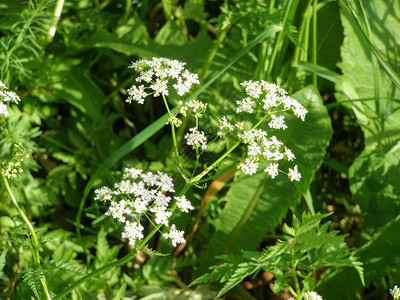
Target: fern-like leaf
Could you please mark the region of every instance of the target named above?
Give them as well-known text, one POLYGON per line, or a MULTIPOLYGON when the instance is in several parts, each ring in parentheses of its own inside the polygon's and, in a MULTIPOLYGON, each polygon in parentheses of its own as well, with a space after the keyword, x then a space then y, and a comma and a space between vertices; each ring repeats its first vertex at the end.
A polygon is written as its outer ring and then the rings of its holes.
POLYGON ((165 254, 152 249, 148 247, 146 247, 146 248, 142 250, 142 251, 148 255, 161 256, 169 256, 169 254, 165 254))
POLYGON ((41 299, 42 299, 41 294, 42 294, 41 289, 41 284, 40 280, 44 277, 43 272, 41 269, 36 269, 30 268, 23 271, 23 281, 29 286, 36 298, 41 299))

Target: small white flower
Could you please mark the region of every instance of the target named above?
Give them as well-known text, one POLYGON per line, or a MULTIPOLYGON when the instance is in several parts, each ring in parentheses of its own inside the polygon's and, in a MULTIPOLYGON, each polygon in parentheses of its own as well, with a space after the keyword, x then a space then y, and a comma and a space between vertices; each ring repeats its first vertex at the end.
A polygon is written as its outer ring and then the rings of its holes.
POLYGON ((244 87, 247 94, 252 97, 258 99, 259 97, 262 93, 262 89, 260 83, 261 82, 255 81, 246 81, 241 83, 241 85, 244 87))
POLYGON ((146 172, 148 173, 143 173, 141 177, 144 183, 145 183, 150 186, 157 186, 158 184, 158 177, 157 175, 152 173, 153 172, 146 172))
POLYGON ((105 202, 111 200, 113 196, 113 193, 111 189, 105 186, 95 190, 95 195, 94 200, 100 200, 105 202))
POLYGON ((128 94, 128 98, 126 100, 127 103, 132 103, 130 102, 135 101, 139 103, 139 104, 143 104, 145 100, 145 99, 148 95, 149 94, 144 91, 145 88, 144 85, 142 85, 138 87, 137 86, 133 86, 129 89, 127 90, 128 94))
POLYGON ((185 240, 183 236, 184 235, 184 231, 182 231, 176 230, 176 228, 175 224, 172 224, 170 228, 170 232, 168 233, 164 233, 163 236, 166 239, 171 239, 171 243, 175 248, 177 244, 180 244, 185 243, 185 240))
POLYGON ((155 206, 150 209, 151 212, 155 213, 155 220, 156 224, 162 224, 166 226, 168 226, 169 222, 169 219, 171 216, 173 214, 164 207, 155 206))
POLYGON ((273 180, 278 174, 279 174, 278 169, 279 164, 277 163, 272 163, 267 166, 267 168, 263 171, 270 175, 273 180))
POLYGON ((195 118, 201 118, 206 110, 207 108, 207 104, 197 100, 194 99, 189 101, 186 104, 186 106, 192 109, 192 112, 195 118))
POLYGON ((194 209, 189 200, 184 195, 180 197, 175 197, 173 198, 177 201, 177 205, 179 209, 183 212, 189 213, 188 212, 189 210, 193 210, 194 209))
POLYGON ((240 163, 238 167, 242 170, 243 173, 248 175, 252 175, 256 173, 258 168, 259 163, 248 158, 245 159, 245 160, 240 163))
POLYGON ((249 97, 248 97, 241 100, 236 101, 236 102, 238 106, 236 110, 237 113, 244 112, 253 113, 254 111, 253 106, 254 108, 255 102, 249 97))
POLYGON ((168 81, 166 80, 161 80, 157 78, 157 79, 150 87, 154 92, 154 96, 157 97, 161 95, 163 95, 168 96, 169 94, 168 85, 167 87, 168 81))
POLYGON ((251 142, 248 146, 248 153, 246 153, 250 156, 254 156, 255 157, 259 155, 260 153, 261 155, 261 146, 260 148, 256 142, 251 142))
POLYGON ((200 148, 205 149, 207 148, 207 139, 204 132, 200 131, 196 128, 195 127, 189 129, 189 133, 186 133, 184 137, 186 139, 186 143, 194 149, 200 148))
POLYGON ((3 97, 3 101, 6 102, 12 102, 18 104, 21 100, 20 98, 15 92, 11 91, 2 91, 4 92, 0 92, 0 93, 3 97))
POLYGON ((125 225, 122 233, 121 236, 129 240, 129 244, 133 246, 135 245, 137 239, 142 239, 144 238, 143 231, 144 229, 142 225, 138 222, 131 222, 127 221, 125 225))
POLYGON ((4 103, 0 102, 0 115, 5 115, 3 116, 8 117, 9 115, 7 104, 6 106, 4 103))
POLYGON ((175 192, 174 187, 173 181, 171 177, 165 173, 158 171, 157 170, 158 180, 158 185, 161 189, 162 191, 167 192, 175 192))
POLYGON ((226 135, 226 133, 234 130, 234 126, 227 120, 226 116, 224 116, 218 120, 220 125, 219 127, 218 136, 222 137, 222 136, 226 135))
POLYGON ((273 113, 271 116, 272 120, 268 123, 268 126, 271 128, 277 129, 281 129, 285 130, 287 127, 284 120, 284 116, 282 116, 276 117, 273 113))
POLYGON ((285 159, 289 161, 293 161, 296 157, 295 156, 291 150, 285 146, 284 149, 285 147, 285 151, 284 153, 285 159))
POLYGON ((138 178, 144 172, 140 169, 132 168, 125 168, 123 178, 129 178, 134 180, 138 178))
POLYGON ((297 168, 298 168, 296 164, 293 169, 291 169, 289 168, 288 178, 292 181, 300 181, 301 177, 301 174, 299 173, 297 168))
POLYGON ((155 204, 160 207, 164 207, 167 208, 169 204, 170 200, 171 202, 171 197, 165 195, 160 191, 158 191, 158 192, 155 199, 155 204))
POLYGON ((168 126, 168 124, 172 124, 174 126, 178 128, 179 127, 182 125, 182 121, 174 115, 170 116, 166 123, 168 126))
POLYGON ((274 94, 267 94, 263 100, 262 101, 264 105, 263 104, 263 109, 267 111, 274 107, 278 107, 279 106, 281 102, 279 98, 274 94))
MULTIPOLYGON (((136 79, 137 82, 145 82, 147 85, 151 83, 150 87, 153 91, 155 97, 162 95, 169 95, 169 87, 173 87, 180 96, 190 91, 193 84, 199 84, 198 75, 190 72, 184 69, 185 63, 179 61, 166 58, 156 58, 156 57, 149 60, 141 60, 132 63, 129 67, 135 69, 136 72, 139 72, 139 76, 136 79), (176 83, 170 83, 171 80, 176 83)), ((132 87, 132 88, 128 90, 128 94, 133 95, 126 100, 130 103, 133 100, 143 103, 146 96, 144 96, 144 90, 132 87)))
POLYGON ((400 288, 396 285, 393 287, 394 288, 389 290, 391 295, 392 296, 394 300, 400 299, 400 288))
POLYGON ((111 202, 111 204, 108 210, 105 214, 113 217, 114 219, 118 219, 121 223, 125 223, 127 220, 125 214, 129 214, 131 213, 131 209, 128 207, 128 203, 126 200, 122 200, 118 202, 111 202))
POLYGON ((244 143, 249 144, 256 141, 264 139, 267 135, 267 132, 261 129, 252 129, 250 130, 242 132, 244 133, 239 133, 238 136, 244 143))
POLYGON ((7 89, 9 88, 0 80, 0 88, 7 89))
POLYGON ((306 300, 323 300, 323 298, 315 292, 313 291, 308 291, 310 292, 306 292, 302 294, 303 299, 306 300))

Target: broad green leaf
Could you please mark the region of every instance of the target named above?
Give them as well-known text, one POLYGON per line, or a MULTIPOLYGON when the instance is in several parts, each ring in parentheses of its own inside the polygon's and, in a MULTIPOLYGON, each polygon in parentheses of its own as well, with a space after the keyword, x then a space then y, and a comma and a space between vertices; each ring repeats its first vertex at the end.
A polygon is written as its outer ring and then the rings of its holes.
POLYGON ((55 96, 74 106, 87 115, 92 119, 94 123, 100 122, 102 117, 102 103, 105 98, 105 96, 101 89, 98 87, 90 77, 85 69, 78 67, 74 67, 73 69, 66 71, 61 71, 57 76, 64 82, 61 84, 55 84, 52 90, 55 96))
POLYGON ((103 48, 108 49, 130 56, 136 56, 144 58, 148 58, 162 56, 181 60, 187 63, 190 69, 199 68, 205 60, 209 51, 212 47, 212 41, 205 30, 200 30, 199 34, 192 40, 188 40, 182 31, 172 22, 168 22, 163 26, 154 39, 149 36, 145 25, 136 14, 126 25, 120 27, 113 33, 100 29, 84 41, 83 49, 96 48, 103 48))
POLYGON ((226 204, 219 218, 215 223, 216 231, 211 238, 206 250, 201 257, 200 273, 206 271, 208 267, 215 262, 215 256, 222 254, 237 254, 244 250, 253 250, 260 242, 266 233, 272 232, 286 214, 288 208, 298 200, 301 194, 306 191, 316 171, 321 164, 325 154, 325 150, 330 140, 331 134, 331 128, 330 119, 317 90, 313 87, 307 87, 292 96, 297 99, 309 110, 304 123, 295 118, 287 121, 288 128, 283 132, 276 133, 279 140, 284 141, 288 147, 292 149, 297 158, 296 162, 303 177, 299 183, 290 182, 283 173, 273 180, 262 173, 251 176, 243 175, 238 175, 235 179, 225 197, 226 204))
MULTIPOLYGON (((400 163, 400 154, 398 143, 400 136, 400 105, 392 98, 399 98, 400 94, 393 81, 393 77, 378 62, 375 51, 386 54, 385 60, 392 64, 391 68, 399 70, 399 66, 394 58, 398 50, 398 41, 400 37, 400 20, 396 17, 400 12, 399 2, 393 5, 386 1, 378 0, 364 2, 362 10, 354 1, 341 2, 343 10, 341 15, 345 36, 341 53, 342 61, 339 65, 343 73, 341 82, 336 85, 338 90, 337 99, 345 105, 352 109, 365 135, 365 149, 349 169, 350 188, 354 198, 354 202, 359 205, 364 216, 363 224, 364 244, 357 253, 364 265, 365 271, 365 281, 367 285, 373 280, 378 280, 391 268, 399 263, 398 248, 392 246, 400 243, 398 214, 400 213, 400 191, 398 183, 400 163), (353 11, 348 8, 349 3, 353 9, 359 8, 353 11)), ((330 276, 321 288, 324 299, 354 299, 354 293, 361 290, 362 286, 353 271, 343 270, 330 276), (341 289, 328 289, 333 286, 341 286, 341 289)))

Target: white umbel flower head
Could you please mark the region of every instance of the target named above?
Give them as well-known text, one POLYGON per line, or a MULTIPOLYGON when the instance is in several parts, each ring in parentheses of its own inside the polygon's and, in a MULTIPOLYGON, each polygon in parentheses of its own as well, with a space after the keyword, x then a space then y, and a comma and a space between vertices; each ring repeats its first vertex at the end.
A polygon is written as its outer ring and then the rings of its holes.
MULTIPOLYGON (((238 140, 246 146, 246 156, 238 166, 245 174, 256 174, 259 165, 263 166, 265 172, 273 178, 277 176, 279 172, 279 161, 284 160, 289 161, 293 161, 297 158, 292 151, 281 141, 275 136, 271 136, 267 129, 286 130, 288 126, 286 119, 290 113, 304 122, 308 110, 297 100, 288 96, 288 92, 284 89, 273 83, 269 83, 265 81, 246 81, 241 84, 245 91, 246 96, 240 100, 236 101, 237 106, 236 111, 238 113, 246 112, 250 114, 257 113, 257 118, 260 114, 261 119, 257 121, 250 121, 242 122, 240 126, 230 124, 225 117, 219 120, 220 125, 218 133, 218 136, 223 137, 228 131, 233 131, 237 134, 238 140), (249 125, 253 128, 245 131, 245 127, 249 128, 249 125)), ((293 169, 289 169, 288 176, 291 181, 299 181, 301 177, 296 164, 293 169)))
POLYGON ((288 176, 291 181, 300 181, 301 177, 301 175, 298 171, 298 168, 296 164, 293 169, 290 169, 289 167, 289 171, 288 176))
POLYGON ((303 293, 303 295, 302 295, 304 299, 305 300, 323 300, 323 298, 315 292, 313 291, 310 291, 303 293))
POLYGON ((194 99, 189 101, 186 104, 186 106, 192 110, 192 113, 195 118, 202 118, 203 115, 207 108, 207 104, 197 100, 194 99))
MULTIPOLYGON (((309 292, 306 292, 302 294, 302 298, 305 300, 323 300, 323 298, 315 292, 313 291, 309 292)), ((297 300, 293 297, 292 297, 287 300, 297 300)))
POLYGON ((0 104, 0 115, 7 117, 9 116, 8 106, 4 103, 14 103, 18 104, 21 100, 19 96, 14 92, 13 91, 9 91, 7 86, 0 80, 0 102, 1 100, 0 104))
POLYGON ((197 149, 199 148, 206 149, 207 147, 207 139, 204 132, 203 131, 199 131, 196 127, 189 129, 189 133, 186 133, 184 137, 186 140, 187 145, 192 146, 193 149, 197 149))
POLYGON ((184 195, 180 197, 177 197, 173 198, 177 201, 177 205, 179 209, 183 212, 189 213, 188 212, 189 210, 193 210, 194 209, 189 200, 184 195))
POLYGON ((400 299, 400 288, 396 285, 392 288, 394 289, 390 289, 389 291, 394 300, 400 299))
POLYGON ((248 158, 245 159, 245 160, 240 163, 238 167, 242 170, 243 173, 248 175, 252 175, 256 173, 259 165, 258 162, 255 161, 248 158))
POLYGON ((177 244, 180 244, 185 243, 185 240, 183 236, 185 232, 177 230, 175 224, 173 224, 170 229, 170 232, 168 233, 164 233, 163 236, 164 238, 169 239, 167 238, 171 239, 171 243, 175 248, 177 244))
MULTIPOLYGON (((175 191, 172 178, 165 173, 159 171, 156 173, 148 172, 135 168, 125 168, 123 175, 123 180, 114 184, 114 188, 102 187, 95 191, 95 200, 106 201, 111 201, 110 206, 105 214, 111 216, 124 225, 122 235, 123 238, 127 239, 130 245, 135 246, 137 242, 143 238, 144 227, 139 221, 143 219, 154 219, 149 223, 168 226, 173 210, 169 207, 173 198, 176 202, 178 207, 184 212, 187 212, 193 208, 190 202, 185 196, 176 197, 172 196, 175 191)), ((183 239, 183 231, 176 230, 175 225, 171 225, 170 235, 168 235, 174 245, 183 239)))
POLYGON ((171 88, 175 89, 176 92, 180 97, 189 92, 194 84, 199 84, 198 75, 194 73, 190 73, 189 71, 184 69, 185 63, 180 61, 166 58, 153 58, 150 60, 143 59, 132 63, 128 68, 133 69, 140 74, 136 79, 137 82, 146 83, 138 86, 133 86, 127 90, 128 94, 126 102, 131 103, 133 100, 142 105, 148 95, 152 95, 156 97, 161 95, 168 96, 171 88))

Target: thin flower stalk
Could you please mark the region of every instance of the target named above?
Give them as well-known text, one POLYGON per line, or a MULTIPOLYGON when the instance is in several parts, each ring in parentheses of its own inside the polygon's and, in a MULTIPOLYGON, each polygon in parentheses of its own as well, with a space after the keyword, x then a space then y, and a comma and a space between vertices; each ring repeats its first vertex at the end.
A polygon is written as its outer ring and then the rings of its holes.
MULTIPOLYGON (((0 172, 4 185, 6 189, 7 193, 16 209, 23 220, 25 224, 26 228, 28 232, 28 237, 30 241, 30 245, 32 250, 33 258, 36 266, 40 268, 41 264, 39 250, 39 244, 37 236, 35 231, 31 223, 23 211, 20 207, 10 187, 7 179, 3 172, 0 172)), ((43 290, 45 295, 48 300, 52 299, 48 288, 46 278, 43 276, 40 280, 43 290)))
MULTIPOLYGON (((136 248, 127 254, 127 255, 120 259, 95 270, 76 281, 66 288, 52 299, 55 300, 61 299, 73 291, 73 290, 92 278, 100 275, 105 273, 109 270, 127 263, 131 260, 136 257, 136 255, 146 247, 148 241, 158 232, 159 232, 163 224, 159 224, 153 228, 149 234, 135 247, 136 248)), ((178 197, 184 196, 192 185, 187 183, 178 194, 178 197)), ((176 201, 171 208, 171 212, 173 213, 177 207, 176 201)))

